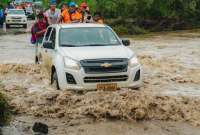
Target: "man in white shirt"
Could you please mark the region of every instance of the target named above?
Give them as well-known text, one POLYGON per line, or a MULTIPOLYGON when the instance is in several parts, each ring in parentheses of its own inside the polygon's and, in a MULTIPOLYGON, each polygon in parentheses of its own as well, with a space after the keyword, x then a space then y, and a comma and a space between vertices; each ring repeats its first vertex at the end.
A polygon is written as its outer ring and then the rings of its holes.
POLYGON ((59 9, 56 8, 56 1, 55 0, 51 0, 50 5, 50 9, 47 10, 45 14, 47 18, 48 22, 49 25, 54 24, 55 24, 59 23, 59 19, 60 15, 61 14, 59 9))

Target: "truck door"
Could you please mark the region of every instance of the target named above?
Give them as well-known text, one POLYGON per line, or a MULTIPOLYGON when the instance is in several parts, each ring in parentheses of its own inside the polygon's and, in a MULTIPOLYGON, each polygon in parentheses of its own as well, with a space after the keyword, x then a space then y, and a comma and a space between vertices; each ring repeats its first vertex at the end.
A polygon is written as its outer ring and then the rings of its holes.
POLYGON ((45 43, 49 42, 50 37, 52 29, 52 27, 50 27, 48 28, 43 40, 42 47, 40 53, 41 51, 41 58, 40 58, 42 62, 42 66, 46 68, 44 69, 48 69, 48 62, 49 64, 48 59, 49 59, 48 56, 49 54, 48 53, 49 49, 45 47, 45 43))
POLYGON ((51 70, 53 63, 56 53, 55 47, 56 43, 56 29, 54 28, 52 28, 51 33, 49 39, 50 44, 51 42, 52 48, 46 49, 47 56, 46 61, 46 63, 47 61, 46 66, 48 70, 48 73, 51 73, 51 70))

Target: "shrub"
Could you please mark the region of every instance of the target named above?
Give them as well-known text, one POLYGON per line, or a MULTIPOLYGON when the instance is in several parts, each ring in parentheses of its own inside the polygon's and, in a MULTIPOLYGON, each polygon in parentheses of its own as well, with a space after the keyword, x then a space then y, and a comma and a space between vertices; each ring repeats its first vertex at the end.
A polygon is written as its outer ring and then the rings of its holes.
POLYGON ((144 34, 148 33, 148 31, 141 27, 137 26, 132 26, 132 27, 131 31, 134 33, 129 32, 129 34, 144 34))
POLYGON ((114 26, 113 28, 116 33, 120 35, 127 35, 129 32, 128 28, 122 25, 116 25, 118 26, 114 26))
POLYGON ((1 93, 0 94, 0 125, 6 124, 9 120, 10 116, 9 106, 4 95, 1 93))

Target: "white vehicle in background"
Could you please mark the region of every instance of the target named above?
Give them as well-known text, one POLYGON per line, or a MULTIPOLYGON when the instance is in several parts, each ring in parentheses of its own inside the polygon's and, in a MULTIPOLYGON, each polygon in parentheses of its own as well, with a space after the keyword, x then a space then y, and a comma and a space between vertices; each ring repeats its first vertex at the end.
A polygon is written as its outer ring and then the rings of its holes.
POLYGON ((27 15, 26 17, 25 13, 23 9, 9 9, 7 10, 6 21, 6 28, 10 28, 11 25, 20 25, 24 27, 25 28, 27 28, 27 15))
POLYGON ((139 88, 142 84, 142 69, 140 64, 134 52, 126 46, 130 45, 130 40, 121 40, 109 26, 100 24, 59 24, 49 26, 43 40, 42 44, 38 46, 38 50, 36 56, 36 62, 44 64, 50 74, 51 79, 51 83, 58 89, 67 90, 65 89, 74 90, 116 90, 123 87, 134 88, 139 88))

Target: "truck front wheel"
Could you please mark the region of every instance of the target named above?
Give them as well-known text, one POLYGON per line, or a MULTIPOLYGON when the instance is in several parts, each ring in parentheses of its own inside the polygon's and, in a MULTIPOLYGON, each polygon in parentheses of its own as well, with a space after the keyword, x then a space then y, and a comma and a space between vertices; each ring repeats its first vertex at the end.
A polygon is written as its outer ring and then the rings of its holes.
POLYGON ((35 64, 39 64, 39 60, 37 56, 35 58, 35 64))
POLYGON ((51 85, 58 90, 60 90, 58 79, 58 77, 56 71, 57 70, 52 70, 51 81, 51 85))
POLYGON ((6 27, 7 29, 11 27, 10 26, 9 24, 6 24, 6 27))
POLYGON ((23 28, 27 28, 27 24, 25 24, 24 23, 23 28))

